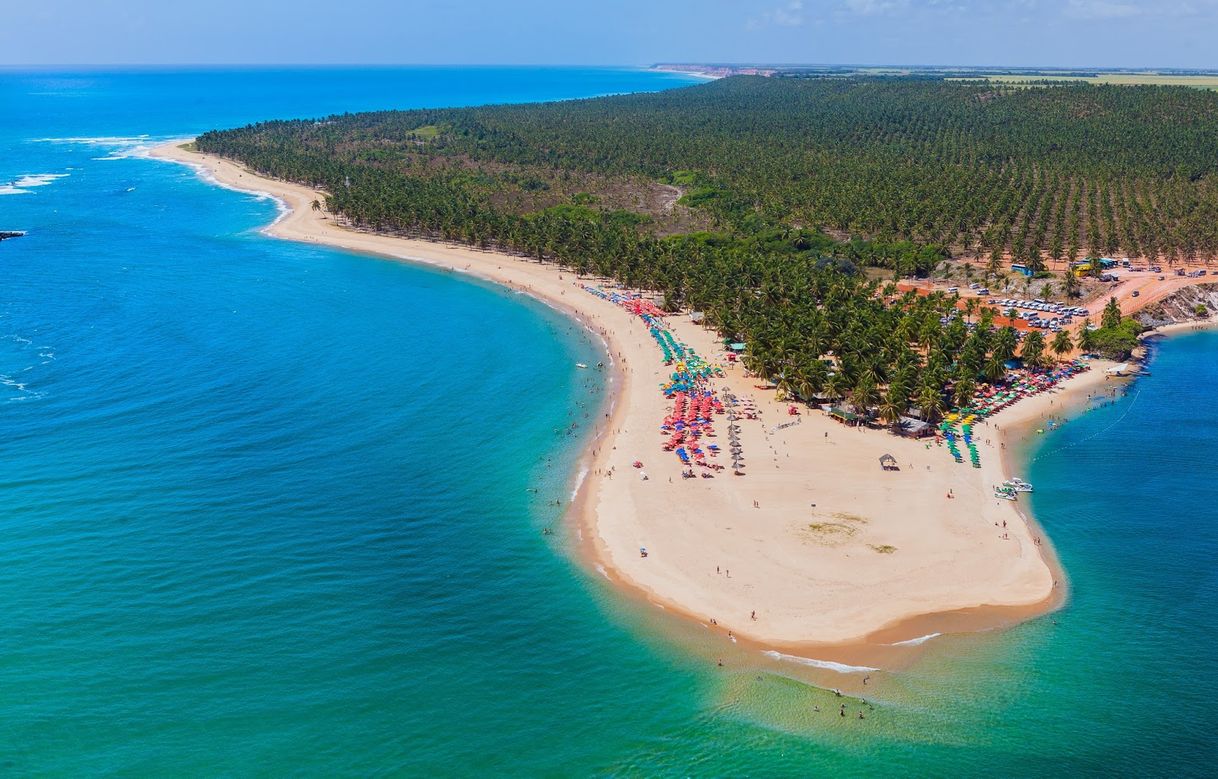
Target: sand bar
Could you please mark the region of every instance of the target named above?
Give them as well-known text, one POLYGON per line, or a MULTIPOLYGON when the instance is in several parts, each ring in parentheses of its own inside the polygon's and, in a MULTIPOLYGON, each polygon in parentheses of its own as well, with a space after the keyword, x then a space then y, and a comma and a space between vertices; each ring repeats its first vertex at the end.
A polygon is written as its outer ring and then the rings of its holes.
MULTIPOLYGON (((660 605, 698 621, 717 633, 732 632, 741 642, 794 651, 839 648, 899 644, 942 628, 957 631, 994 627, 1042 613, 1062 602, 1062 576, 1043 531, 1026 515, 1026 504, 995 500, 992 487, 1007 478, 1003 437, 1066 405, 1066 397, 1102 390, 1103 365, 1072 379, 1057 390, 1016 404, 977 428, 982 468, 956 464, 944 448, 876 431, 844 427, 819 412, 804 411, 792 427, 787 407, 734 364, 714 386, 755 402, 759 418, 740 422, 747 476, 682 479, 680 461, 661 449, 660 422, 669 409, 657 386, 668 373, 655 342, 637 317, 582 290, 571 272, 504 254, 445 244, 353 231, 311 206, 325 195, 308 187, 261 177, 234 162, 185 150, 177 143, 156 148, 153 157, 186 163, 223 186, 276 196, 290 209, 265 231, 274 236, 467 272, 541 298, 573 314, 607 340, 616 387, 611 418, 603 419, 586 465, 590 472, 573 504, 572 520, 582 524, 587 550, 610 579, 660 605), (901 470, 881 471, 878 458, 889 452, 901 470), (642 460, 647 480, 631 464, 642 460)), ((668 318, 675 335, 708 357, 721 353, 718 337, 683 315, 668 318)))

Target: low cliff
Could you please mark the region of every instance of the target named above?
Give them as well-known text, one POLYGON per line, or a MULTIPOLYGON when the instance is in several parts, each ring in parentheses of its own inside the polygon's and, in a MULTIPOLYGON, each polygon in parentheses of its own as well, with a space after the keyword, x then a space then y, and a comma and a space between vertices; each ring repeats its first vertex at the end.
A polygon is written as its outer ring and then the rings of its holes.
POLYGON ((1153 327, 1212 319, 1218 312, 1218 283, 1187 287, 1137 313, 1136 318, 1146 327, 1153 327))

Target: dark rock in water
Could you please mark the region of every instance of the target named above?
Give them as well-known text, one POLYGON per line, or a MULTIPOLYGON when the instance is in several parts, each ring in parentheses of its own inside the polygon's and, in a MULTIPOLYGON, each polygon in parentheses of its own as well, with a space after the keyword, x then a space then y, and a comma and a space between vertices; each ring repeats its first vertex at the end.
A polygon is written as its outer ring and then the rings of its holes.
POLYGON ((25 235, 25 233, 20 231, 0 231, 0 241, 13 238, 21 237, 25 235))

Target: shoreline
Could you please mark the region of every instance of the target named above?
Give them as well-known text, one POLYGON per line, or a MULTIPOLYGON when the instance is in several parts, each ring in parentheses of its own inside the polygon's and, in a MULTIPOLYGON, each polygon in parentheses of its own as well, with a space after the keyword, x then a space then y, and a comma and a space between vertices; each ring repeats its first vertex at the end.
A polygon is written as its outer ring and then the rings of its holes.
MULTIPOLYGON (((751 459, 747 478, 720 477, 708 483, 662 485, 679 471, 675 456, 659 454, 654 426, 663 418, 664 399, 644 385, 663 371, 651 337, 629 313, 578 288, 575 273, 509 255, 462 246, 362 232, 343 227, 308 205, 324 195, 305 186, 263 178, 232 162, 180 148, 181 140, 158 146, 150 156, 188 165, 214 185, 277 200, 281 212, 264 234, 463 273, 527 294, 571 317, 603 340, 608 357, 602 414, 575 466, 573 497, 567 509, 579 557, 615 585, 695 626, 702 625, 719 647, 730 630, 734 645, 845 667, 890 669, 908 662, 932 642, 921 639, 933 633, 977 632, 1013 624, 1059 608, 1067 596, 1066 579, 1048 537, 1032 516, 987 496, 988 487, 1012 475, 1012 451, 1043 411, 1104 380, 1102 362, 1053 391, 1023 400, 977 427, 980 436, 992 434, 980 472, 954 465, 939 448, 878 432, 844 429, 817 412, 805 413, 795 428, 766 433, 774 417, 785 421, 785 405, 753 389, 737 364, 715 385, 742 396, 755 395, 761 423, 743 422, 742 438, 751 459), (809 494, 839 511, 810 513, 824 525, 842 527, 847 539, 815 537, 785 520, 796 512, 807 513, 809 494), (887 558, 852 539, 899 535, 902 543, 887 558), (909 473, 879 475, 873 460, 878 451, 892 451, 909 473), (730 560, 744 576, 724 577, 709 571, 715 559, 730 560), (644 483, 625 464, 638 457, 655 476, 644 483), (996 541, 990 523, 1010 522, 1014 538, 996 541), (655 520, 675 507, 687 510, 667 524, 655 520), (760 621, 750 620, 748 601, 761 601, 760 621), (731 528, 738 523, 758 524, 743 538, 731 528), (830 476, 828 486, 806 484, 813 475, 830 476), (766 448, 771 450, 773 467, 756 464, 766 448), (756 511, 748 506, 742 493, 761 496, 756 511), (779 614, 764 610, 764 603, 781 599, 779 614), (801 547, 780 559, 775 546, 801 547), (649 559, 636 557, 640 545, 653 550, 649 559), (943 502, 945 484, 959 499, 943 502), (780 462, 780 449, 793 463, 780 462)), ((715 354, 715 337, 682 315, 668 317, 674 332, 706 356, 715 354)))

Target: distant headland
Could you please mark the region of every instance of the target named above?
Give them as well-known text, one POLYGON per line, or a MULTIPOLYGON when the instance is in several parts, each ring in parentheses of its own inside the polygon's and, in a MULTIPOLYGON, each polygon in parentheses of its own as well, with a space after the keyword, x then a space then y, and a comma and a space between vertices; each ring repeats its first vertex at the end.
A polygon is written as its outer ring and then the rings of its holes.
POLYGON ((1054 82, 1075 82, 1126 85, 1188 86, 1205 89, 1218 89, 1218 70, 1176 69, 1170 68, 1154 69, 1023 67, 935 66, 750 63, 657 63, 648 68, 655 71, 683 73, 710 78, 720 78, 745 75, 772 77, 811 78, 892 77, 931 77, 941 79, 976 80, 1015 84, 1026 84, 1054 82))

